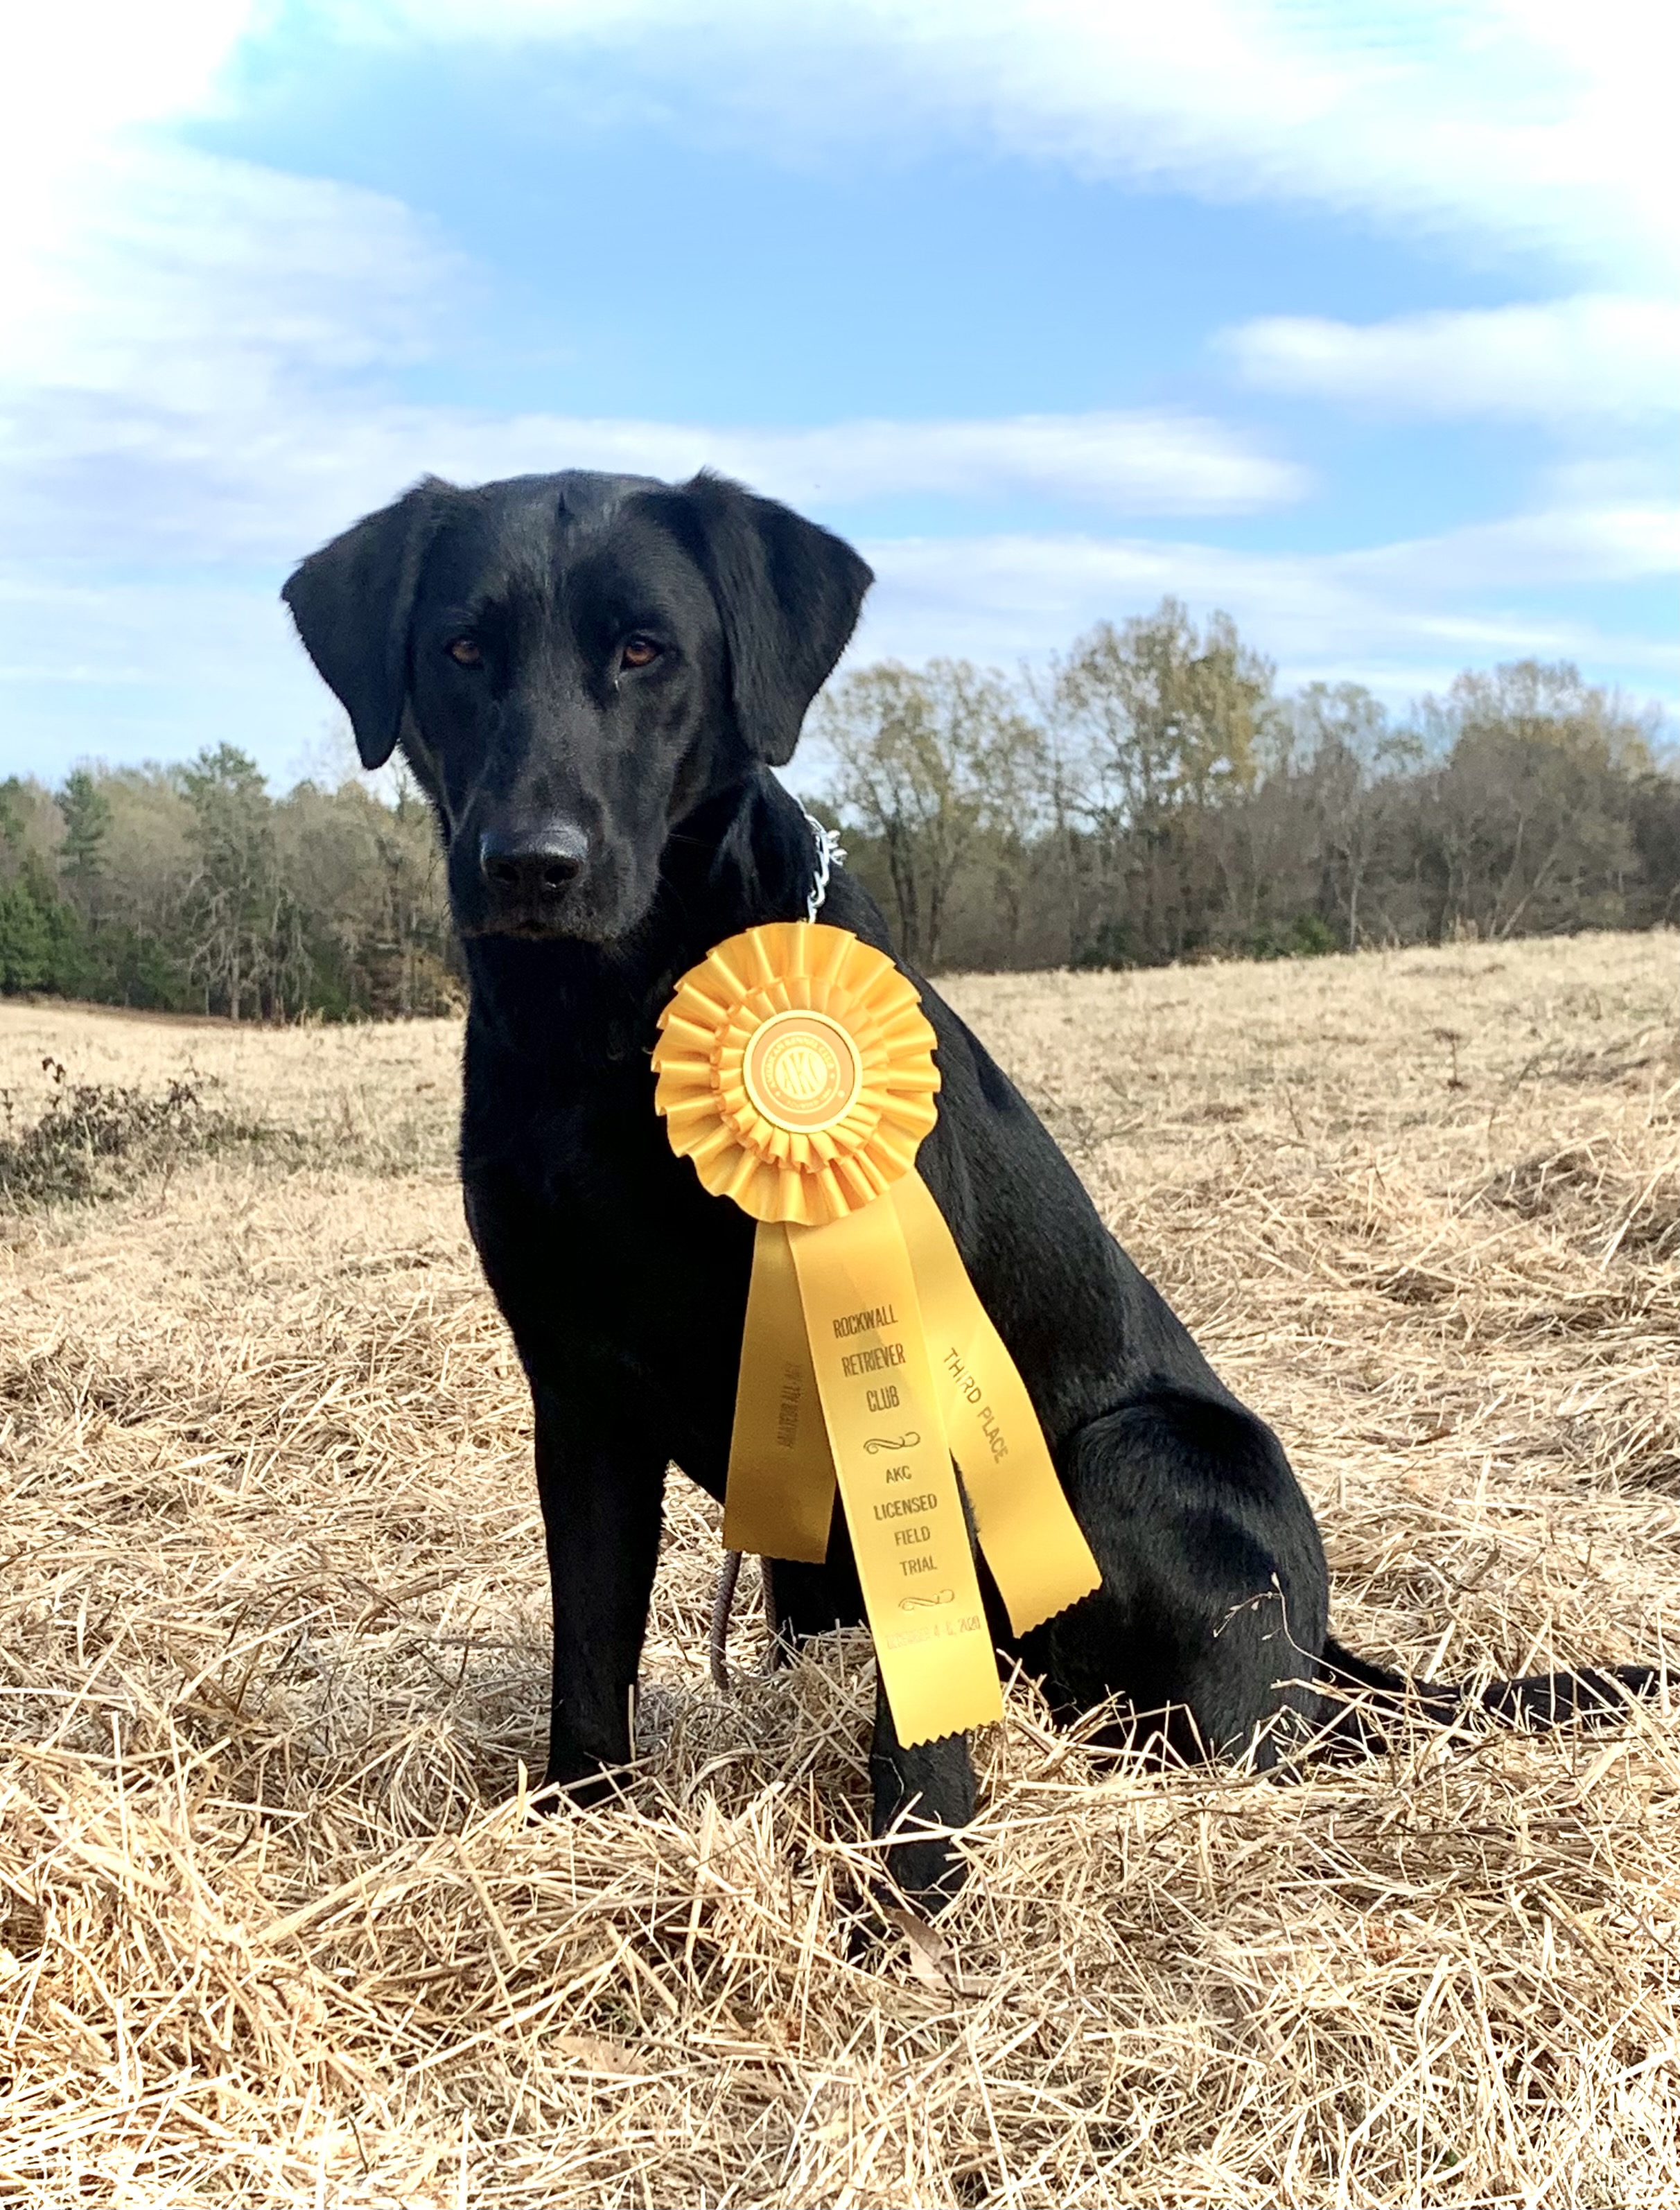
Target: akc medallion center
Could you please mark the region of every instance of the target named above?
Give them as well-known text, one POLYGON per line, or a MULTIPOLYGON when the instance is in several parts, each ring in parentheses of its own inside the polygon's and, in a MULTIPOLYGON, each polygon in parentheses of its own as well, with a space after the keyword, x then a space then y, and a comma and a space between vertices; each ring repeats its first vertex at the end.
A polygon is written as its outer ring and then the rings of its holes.
POLYGON ((753 1105, 770 1122, 788 1132, 811 1133, 828 1129, 844 1119, 856 1102, 862 1083, 862 1064, 854 1040, 838 1023, 811 1010, 795 1010, 773 1016, 753 1035, 744 1056, 743 1078, 753 1105))

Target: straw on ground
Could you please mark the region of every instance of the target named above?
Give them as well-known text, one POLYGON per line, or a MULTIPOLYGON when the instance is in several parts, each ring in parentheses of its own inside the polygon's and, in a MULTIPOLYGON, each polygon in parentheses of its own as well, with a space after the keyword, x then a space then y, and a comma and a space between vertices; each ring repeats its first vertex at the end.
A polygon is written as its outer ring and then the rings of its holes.
MULTIPOLYGON (((1149 1776, 1054 1730, 1024 1685, 988 1741, 971 1887, 948 1920, 860 1944, 849 1907, 864 1871, 868 1660, 855 1637, 764 1681, 751 1606, 738 1610, 730 1698, 705 1675, 716 1516, 674 1476, 638 1726, 644 1765, 621 1804, 528 1824, 522 1775, 544 1728, 547 1603, 522 1380, 465 1243, 450 1156, 459 1031, 450 1023, 263 1034, 13 1005, 0 1009, 0 1072, 16 1132, 45 1110, 54 1077, 153 1090, 193 1067, 227 1139, 96 1164, 97 1194, 12 1211, 0 1251, 0 2200, 21 2203, 651 2206, 1670 2204, 1680 2195, 1680 1754, 1662 1706, 1604 1736, 1417 1735, 1383 1760, 1281 1786, 1231 1773, 1149 1776)), ((1326 1526, 1339 1633, 1368 1654, 1448 1676, 1662 1654, 1680 1624, 1680 1084, 1672 934, 1109 976, 967 980, 951 993, 1042 1109, 1110 1221, 1295 1457, 1326 1526)))

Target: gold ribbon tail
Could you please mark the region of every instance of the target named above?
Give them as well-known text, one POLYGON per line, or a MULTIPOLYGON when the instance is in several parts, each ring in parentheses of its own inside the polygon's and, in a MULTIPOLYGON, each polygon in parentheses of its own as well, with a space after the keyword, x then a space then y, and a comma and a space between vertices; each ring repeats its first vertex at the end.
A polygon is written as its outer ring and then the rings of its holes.
POLYGON ((785 1225, 760 1221, 757 1231, 743 1336, 725 1499, 723 1539, 726 1548, 767 1557, 822 1563, 827 1556, 837 1477, 813 1368, 805 1317, 785 1225))
POLYGON ((885 1204, 896 1208, 912 1263, 947 1433, 972 1507, 982 1547, 1016 1633, 1025 1633, 1099 1588, 1102 1575, 1063 1491, 1024 1383, 970 1281, 943 1214, 919 1174, 913 1170, 896 1183, 885 1204))
POLYGON ((787 1229, 814 1371, 883 1684, 900 1742, 908 1747, 986 1724, 1002 1716, 998 1672, 917 1300, 917 1288, 898 1213, 885 1198, 825 1226, 787 1229))

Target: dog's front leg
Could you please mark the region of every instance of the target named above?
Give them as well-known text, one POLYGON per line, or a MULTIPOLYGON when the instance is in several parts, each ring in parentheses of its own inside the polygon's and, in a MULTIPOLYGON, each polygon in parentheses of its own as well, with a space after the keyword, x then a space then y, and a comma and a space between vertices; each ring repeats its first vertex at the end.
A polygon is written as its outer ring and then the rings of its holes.
POLYGON ((541 1386, 534 1389, 538 1484, 544 1519, 553 1612, 553 1694, 547 1779, 587 1802, 610 1792, 612 1782, 602 1775, 629 1762, 632 1751, 632 1694, 638 1668, 659 1546, 664 1473, 664 1458, 638 1442, 592 1434, 541 1386))
POLYGON ((876 1716, 870 1763, 873 1794, 872 1831, 878 1839, 897 1836, 886 1855, 887 1869, 904 1894, 935 1908, 958 1893, 966 1875, 966 1864, 948 1839, 940 1834, 917 1839, 917 1829, 962 1827, 972 1819, 976 1807, 976 1784, 968 1736, 953 1735, 907 1749, 900 1744, 885 1690, 878 1686, 876 1716))
MULTIPOLYGON (((967 1736, 955 1735, 907 1749, 900 1742, 884 1689, 879 1686, 870 1765, 873 1791, 872 1832, 877 1839, 895 1838, 886 1854, 886 1869, 904 1893, 934 1908, 958 1893, 967 1874, 964 1862, 945 1835, 918 1836, 918 1829, 959 1828, 971 1821, 976 1807, 976 1784, 967 1736)), ((866 1613, 844 1518, 837 1508, 829 1557, 824 1566, 771 1562, 772 1629, 779 1662, 783 1663, 804 1639, 863 1621, 866 1613)))

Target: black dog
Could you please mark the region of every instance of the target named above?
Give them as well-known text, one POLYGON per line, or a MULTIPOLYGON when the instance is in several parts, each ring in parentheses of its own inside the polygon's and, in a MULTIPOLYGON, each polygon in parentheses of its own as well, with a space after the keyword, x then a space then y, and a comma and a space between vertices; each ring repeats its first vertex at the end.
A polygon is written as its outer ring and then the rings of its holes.
MULTIPOLYGON (((399 744, 436 808, 471 985, 461 1159, 470 1230, 529 1378, 553 1604, 553 1686, 547 1778, 583 1794, 632 1757, 632 1697, 657 1551, 667 1464, 722 1495, 754 1228, 743 1211, 705 1193, 653 1113, 654 1024, 679 975, 720 940, 757 921, 803 917, 815 859, 809 824, 770 771, 790 759, 807 709, 849 638, 872 573, 837 537, 731 484, 567 473, 462 490, 430 480, 302 563, 284 593, 308 653, 350 716, 364 762, 378 766, 399 744)), ((940 1050, 939 1121, 918 1162, 1034 1400, 1065 1488, 1104 1575, 1100 1591, 1020 1641, 993 1604, 995 1639, 1068 1711, 1124 1696, 1145 1738, 1192 1756, 1247 1751, 1275 1762, 1280 1731, 1326 1722, 1318 1682, 1353 1682, 1394 1700, 1405 1684, 1328 1642, 1326 1566, 1312 1514, 1275 1436, 1219 1383, 1182 1325, 1115 1243, 1048 1133, 962 1022, 921 982, 940 1050)), ((905 1751, 879 1699, 872 1761, 876 1833, 962 1825, 974 1810, 973 1768, 961 1737, 905 1751)), ((827 1566, 774 1565, 773 1608, 790 1639, 862 1617, 843 1522, 837 1517, 827 1566)), ((1514 1718, 1619 1709, 1617 1687, 1589 1674, 1502 1684, 1490 1700, 1514 1718)), ((957 1874, 946 1842, 900 1840, 891 1869, 908 1890, 937 1891, 957 1874)), ((890 951, 880 911, 842 872, 822 917, 890 951)))

